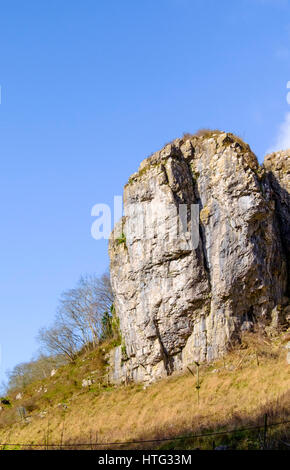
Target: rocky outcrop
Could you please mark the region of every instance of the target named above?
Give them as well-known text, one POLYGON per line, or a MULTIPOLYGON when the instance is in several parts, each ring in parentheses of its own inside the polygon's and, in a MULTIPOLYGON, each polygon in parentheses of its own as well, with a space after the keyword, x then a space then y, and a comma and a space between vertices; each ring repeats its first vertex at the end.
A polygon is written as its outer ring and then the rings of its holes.
MULTIPOLYGON (((290 150, 270 154, 265 157, 264 164, 264 168, 266 169, 273 191, 273 196, 276 207, 276 217, 279 227, 287 265, 288 272, 290 272, 290 208, 290 150)), ((290 296, 290 275, 288 277, 287 295, 290 296)))
POLYGON ((195 361, 210 361, 222 355, 231 343, 238 339, 243 330, 251 329, 256 322, 266 327, 271 323, 273 310, 286 302, 287 278, 287 264, 289 260, 289 154, 283 153, 266 156, 264 167, 260 167, 249 146, 231 134, 216 132, 206 132, 198 136, 186 136, 173 142, 141 163, 139 171, 131 176, 124 190, 124 217, 116 226, 110 239, 109 250, 111 261, 111 280, 115 298, 115 306, 120 322, 123 344, 111 353, 112 380, 150 381, 178 370, 195 361))

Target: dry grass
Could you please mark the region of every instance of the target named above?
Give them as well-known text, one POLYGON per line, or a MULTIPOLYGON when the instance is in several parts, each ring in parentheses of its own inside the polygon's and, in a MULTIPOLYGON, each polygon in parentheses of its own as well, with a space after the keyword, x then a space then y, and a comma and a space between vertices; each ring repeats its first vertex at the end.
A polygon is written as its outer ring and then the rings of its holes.
POLYGON ((214 135, 219 135, 223 133, 221 130, 215 129, 201 128, 203 129, 200 129, 193 134, 193 137, 195 137, 210 138, 214 135))
MULTIPOLYGON (((232 352, 223 359, 209 366, 201 366, 200 375, 201 379, 200 402, 198 407, 194 377, 188 372, 182 375, 176 375, 152 385, 145 389, 140 385, 102 387, 94 386, 89 390, 75 389, 73 394, 66 400, 67 408, 57 406, 58 394, 54 402, 45 402, 44 397, 38 399, 38 406, 47 413, 43 419, 39 415, 39 409, 31 413, 30 423, 5 424, 2 420, 0 431, 0 442, 15 444, 30 444, 43 443, 45 439, 51 444, 73 444, 77 448, 76 443, 91 443, 90 448, 96 443, 150 439, 172 438, 190 433, 208 432, 214 430, 229 429, 262 423, 264 412, 268 413, 270 421, 289 419, 290 389, 290 375, 285 356, 286 352, 280 341, 268 342, 262 338, 247 336, 241 348, 232 352)), ((171 444, 173 448, 184 448, 194 446, 194 442, 188 441, 171 444)), ((6 418, 16 412, 14 408, 5 411, 6 418)), ((153 448, 161 444, 148 444, 149 448, 153 448)))
POLYGON ((190 140, 196 137, 197 138, 205 138, 205 139, 213 137, 215 135, 219 135, 223 133, 223 132, 217 129, 211 129, 203 128, 201 129, 200 129, 193 134, 187 132, 183 133, 182 139, 185 141, 190 140))
MULTIPOLYGON (((209 139, 213 137, 218 136, 225 133, 225 132, 218 129, 201 128, 193 134, 187 133, 183 133, 183 140, 186 141, 194 138, 209 139)), ((245 143, 241 137, 235 134, 231 133, 227 133, 228 138, 228 142, 229 144, 234 142, 239 144, 243 151, 247 152, 251 152, 249 145, 245 143)))

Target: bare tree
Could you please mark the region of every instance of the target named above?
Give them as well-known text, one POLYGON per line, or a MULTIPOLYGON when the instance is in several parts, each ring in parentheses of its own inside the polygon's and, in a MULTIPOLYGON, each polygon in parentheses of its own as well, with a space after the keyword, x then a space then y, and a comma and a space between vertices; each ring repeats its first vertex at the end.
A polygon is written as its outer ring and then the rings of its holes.
POLYGON ((45 328, 41 330, 38 337, 42 345, 51 353, 65 355, 69 360, 73 360, 79 350, 85 348, 89 349, 91 345, 96 346, 103 334, 103 320, 104 312, 110 312, 113 302, 113 295, 110 282, 109 274, 105 273, 99 278, 94 275, 87 275, 81 277, 76 287, 66 291, 61 295, 59 306, 57 310, 54 326, 50 328, 45 328))
POLYGON ((99 307, 103 312, 105 311, 109 311, 114 301, 113 291, 112 290, 109 273, 105 272, 101 277, 101 278, 97 280, 96 287, 96 291, 98 298, 99 307))
POLYGON ((8 379, 8 383, 6 386, 6 391, 12 391, 15 389, 24 389, 28 385, 34 381, 42 379, 49 377, 52 369, 59 367, 65 363, 61 356, 47 356, 41 355, 34 359, 29 362, 17 364, 12 370, 7 372, 8 379))
POLYGON ((78 350, 79 340, 78 338, 70 328, 63 324, 56 323, 55 325, 49 328, 42 328, 39 332, 37 339, 46 351, 50 354, 57 354, 65 356, 69 361, 73 361, 75 358, 78 350))

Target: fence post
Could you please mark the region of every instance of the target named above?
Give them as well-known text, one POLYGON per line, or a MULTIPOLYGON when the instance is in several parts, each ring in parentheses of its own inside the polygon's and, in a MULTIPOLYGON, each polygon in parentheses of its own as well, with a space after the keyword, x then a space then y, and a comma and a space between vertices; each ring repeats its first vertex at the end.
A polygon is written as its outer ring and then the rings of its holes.
POLYGON ((255 353, 256 357, 257 366, 259 366, 259 362, 258 353, 256 349, 255 353))
POLYGON ((268 417, 267 412, 264 416, 264 434, 263 447, 264 451, 266 449, 267 439, 267 421, 268 417))
MULTIPOLYGON (((197 384, 195 388, 196 388, 197 392, 197 396, 198 406, 199 404, 199 391, 200 387, 199 376, 199 367, 200 365, 196 360, 195 363, 197 367, 197 384)), ((192 374, 194 378, 195 377, 193 372, 192 371, 188 366, 187 368, 191 374, 192 374)))
POLYGON ((199 406, 199 392, 200 388, 199 375, 199 368, 200 364, 196 361, 195 363, 197 367, 197 386, 196 384, 198 404, 199 406))

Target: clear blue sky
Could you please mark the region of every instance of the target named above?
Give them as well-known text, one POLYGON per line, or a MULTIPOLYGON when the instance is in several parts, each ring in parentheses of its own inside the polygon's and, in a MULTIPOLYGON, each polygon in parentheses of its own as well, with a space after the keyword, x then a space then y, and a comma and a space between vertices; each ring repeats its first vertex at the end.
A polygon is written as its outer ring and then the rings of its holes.
POLYGON ((193 132, 201 127, 220 128, 237 133, 250 144, 261 160, 265 152, 275 144, 290 107, 286 100, 286 85, 290 78, 290 5, 288 0, 87 0, 17 1, 1 2, 0 25, 0 81, 2 89, 2 102, 0 106, 0 150, 1 160, 0 183, 1 218, 0 245, 0 341, 2 349, 1 380, 6 369, 29 359, 38 347, 35 338, 40 327, 51 323, 60 293, 67 288, 73 287, 82 273, 102 273, 108 265, 107 242, 93 240, 90 234, 92 206, 97 203, 112 203, 114 194, 121 194, 123 185, 145 157, 184 132, 193 132))

